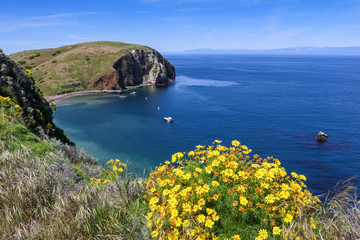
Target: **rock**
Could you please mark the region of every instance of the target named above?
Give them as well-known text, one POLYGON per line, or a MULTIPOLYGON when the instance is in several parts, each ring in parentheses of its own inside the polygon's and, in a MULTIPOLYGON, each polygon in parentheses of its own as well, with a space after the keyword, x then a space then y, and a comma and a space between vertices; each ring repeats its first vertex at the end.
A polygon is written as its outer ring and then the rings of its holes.
POLYGON ((175 79, 175 67, 163 57, 160 53, 153 49, 141 49, 139 50, 132 50, 130 51, 113 64, 114 71, 111 72, 100 78, 93 86, 105 90, 125 89, 127 86, 150 85, 169 85, 173 79, 175 79))
POLYGON ((316 138, 319 142, 323 142, 328 140, 328 135, 325 133, 321 131, 320 131, 316 137, 316 138))
POLYGON ((20 64, 16 63, 8 57, 3 54, 0 54, 0 96, 9 97, 22 108, 22 112, 23 118, 29 130, 38 135, 44 133, 51 137, 54 137, 66 143, 70 143, 68 138, 61 129, 56 126, 53 122, 53 110, 49 103, 44 98, 40 89, 37 87, 33 78, 28 76, 24 69, 20 64))

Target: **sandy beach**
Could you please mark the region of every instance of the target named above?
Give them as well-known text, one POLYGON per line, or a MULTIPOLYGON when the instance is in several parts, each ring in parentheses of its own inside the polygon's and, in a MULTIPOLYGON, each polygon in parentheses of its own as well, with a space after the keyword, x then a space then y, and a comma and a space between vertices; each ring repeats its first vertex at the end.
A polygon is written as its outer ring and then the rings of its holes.
MULTIPOLYGON (((126 93, 126 92, 135 88, 140 87, 138 86, 134 87, 127 87, 126 89, 118 90, 92 90, 77 92, 68 93, 59 95, 51 96, 44 96, 45 99, 49 102, 55 102, 71 97, 75 96, 88 95, 107 94, 115 94, 126 93)), ((142 86, 141 84, 140 86, 142 86)))

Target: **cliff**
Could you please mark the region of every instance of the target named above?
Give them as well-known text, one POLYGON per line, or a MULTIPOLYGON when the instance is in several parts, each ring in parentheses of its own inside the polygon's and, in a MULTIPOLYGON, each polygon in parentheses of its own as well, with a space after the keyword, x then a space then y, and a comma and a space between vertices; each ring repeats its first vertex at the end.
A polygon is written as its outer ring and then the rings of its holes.
POLYGON ((126 54, 113 64, 114 70, 102 77, 94 83, 94 86, 106 90, 113 90, 126 88, 126 86, 147 85, 168 85, 175 76, 175 67, 155 50, 151 49, 142 50, 132 50, 126 54))
POLYGON ((162 55, 155 50, 145 46, 131 44, 119 42, 89 42, 51 49, 47 49, 24 51, 9 56, 27 69, 31 69, 34 74, 34 78, 46 96, 89 90, 118 90, 126 88, 128 86, 135 86, 144 84, 149 85, 162 85, 170 83, 175 77, 175 68, 162 55))
POLYGON ((65 143, 69 143, 69 140, 62 130, 53 123, 53 109, 44 98, 42 92, 35 83, 30 71, 26 72, 23 67, 16 63, 8 57, 0 50, 0 96, 8 97, 22 108, 22 115, 25 123, 29 130, 38 135, 44 133, 51 137, 55 137, 65 143))

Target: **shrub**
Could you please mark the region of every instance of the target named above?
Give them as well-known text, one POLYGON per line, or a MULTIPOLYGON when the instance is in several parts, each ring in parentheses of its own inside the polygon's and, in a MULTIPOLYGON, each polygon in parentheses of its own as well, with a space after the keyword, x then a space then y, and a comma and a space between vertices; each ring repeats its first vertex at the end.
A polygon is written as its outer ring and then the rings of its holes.
POLYGON ((302 229, 308 229, 308 226, 316 227, 312 218, 319 207, 320 200, 309 192, 304 183, 306 176, 293 173, 289 176, 278 159, 270 157, 263 159, 256 154, 250 157, 251 150, 234 139, 230 148, 220 145, 221 141, 216 140, 213 146, 197 146, 195 150, 188 153, 177 153, 172 156, 172 164, 168 161, 154 170, 146 181, 149 196, 143 196, 148 199, 150 210, 147 217, 152 239, 223 239, 227 238, 238 239, 273 239, 302 237, 306 234, 302 229))

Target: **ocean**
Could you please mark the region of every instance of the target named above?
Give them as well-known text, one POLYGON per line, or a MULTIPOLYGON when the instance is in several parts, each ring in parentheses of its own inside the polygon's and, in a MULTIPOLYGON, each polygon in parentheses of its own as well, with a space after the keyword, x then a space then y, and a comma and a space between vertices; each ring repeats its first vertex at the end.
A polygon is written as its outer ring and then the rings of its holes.
POLYGON ((140 175, 149 173, 154 167, 171 158, 172 153, 193 150, 196 145, 210 145, 215 139, 222 140, 223 145, 230 146, 232 140, 236 139, 250 148, 262 157, 271 156, 278 158, 289 173, 293 171, 306 176, 309 189, 317 194, 325 193, 340 181, 360 175, 360 57, 282 56, 209 55, 164 55, 175 66, 177 77, 173 84, 166 88, 144 87, 132 90, 122 95, 77 96, 60 101, 54 114, 54 121, 59 127, 63 128, 73 142, 97 158, 100 164, 105 164, 108 159, 117 159, 130 162, 129 172, 140 175), (320 144, 314 139, 320 130, 330 135, 328 141, 320 144), (175 121, 169 124, 163 119, 170 115, 175 121), (137 94, 129 94, 133 90, 137 94))

